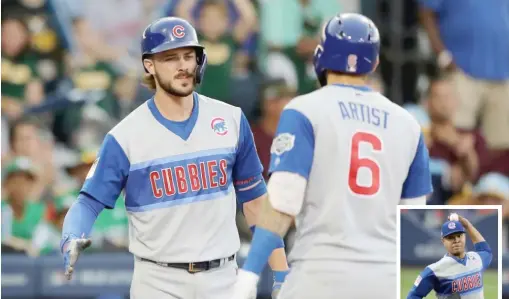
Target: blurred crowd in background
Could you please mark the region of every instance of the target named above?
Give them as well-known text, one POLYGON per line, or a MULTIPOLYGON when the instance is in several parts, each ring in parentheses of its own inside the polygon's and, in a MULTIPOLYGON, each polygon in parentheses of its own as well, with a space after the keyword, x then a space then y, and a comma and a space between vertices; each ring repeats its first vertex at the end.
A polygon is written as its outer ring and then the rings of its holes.
MULTIPOLYGON (((1 126, 2 136, 2 252, 24 252, 31 256, 59 253, 60 232, 65 214, 75 199, 96 156, 104 135, 120 120, 153 95, 140 81, 143 71, 139 46, 142 31, 151 21, 163 16, 180 16, 190 21, 197 29, 209 57, 203 84, 198 87, 198 93, 241 107, 251 123, 260 158, 267 170, 271 144, 282 108, 296 96, 318 88, 312 65, 312 58, 324 21, 339 12, 362 12, 373 18, 382 34, 381 66, 369 79, 371 87, 409 110, 421 123, 431 158, 431 167, 435 192, 429 197, 429 204, 501 204, 509 208, 509 60, 509 1, 493 0, 489 6, 473 0, 458 5, 455 1, 323 0, 3 0, 2 5, 1 126)), ((123 200, 118 200, 115 209, 101 212, 92 232, 93 250, 108 251, 126 250, 128 238, 128 223, 123 200)), ((249 230, 239 217, 241 236, 247 243, 250 238, 249 230)))

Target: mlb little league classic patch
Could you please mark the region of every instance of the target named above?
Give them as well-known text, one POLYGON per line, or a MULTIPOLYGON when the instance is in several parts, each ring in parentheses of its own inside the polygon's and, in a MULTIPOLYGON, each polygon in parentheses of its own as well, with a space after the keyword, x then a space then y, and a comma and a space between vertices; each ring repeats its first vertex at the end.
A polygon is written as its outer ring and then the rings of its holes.
POLYGON ((276 155, 281 155, 286 152, 290 151, 294 146, 295 142, 295 135, 288 133, 282 133, 277 136, 274 140, 271 147, 271 153, 275 154, 276 155))

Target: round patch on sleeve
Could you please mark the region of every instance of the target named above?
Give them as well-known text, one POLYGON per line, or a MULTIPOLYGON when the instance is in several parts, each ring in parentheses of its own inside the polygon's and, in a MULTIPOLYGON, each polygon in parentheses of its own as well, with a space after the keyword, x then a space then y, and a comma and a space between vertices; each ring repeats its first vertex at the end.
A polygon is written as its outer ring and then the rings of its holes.
POLYGON ((271 153, 279 156, 280 155, 293 149, 295 142, 295 135, 293 135, 289 133, 282 133, 275 137, 273 141, 271 148, 271 153))

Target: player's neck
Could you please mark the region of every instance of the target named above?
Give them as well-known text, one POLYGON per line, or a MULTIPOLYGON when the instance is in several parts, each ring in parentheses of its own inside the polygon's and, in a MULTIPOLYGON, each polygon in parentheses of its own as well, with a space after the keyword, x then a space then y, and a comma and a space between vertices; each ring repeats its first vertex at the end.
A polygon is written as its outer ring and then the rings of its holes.
POLYGON ((328 73, 327 76, 327 84, 340 84, 347 85, 360 86, 364 86, 368 85, 366 76, 352 76, 334 73, 328 73))
POLYGON ((450 255, 459 259, 461 259, 465 258, 466 254, 464 251, 463 253, 462 253, 458 255, 452 255, 452 254, 450 255))
POLYGON ((167 119, 173 121, 183 121, 187 120, 190 116, 192 112, 193 106, 193 94, 188 95, 190 96, 182 97, 176 96, 169 94, 162 90, 157 90, 154 96, 154 102, 157 108, 162 115, 167 119))

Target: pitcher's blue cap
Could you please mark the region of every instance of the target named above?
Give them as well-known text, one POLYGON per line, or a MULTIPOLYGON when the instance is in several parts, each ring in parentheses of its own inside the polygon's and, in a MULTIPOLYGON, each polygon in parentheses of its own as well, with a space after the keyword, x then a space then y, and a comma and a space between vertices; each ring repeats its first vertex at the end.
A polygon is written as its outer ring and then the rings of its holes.
POLYGON ((441 234, 443 238, 449 235, 456 233, 465 233, 465 230, 461 222, 457 221, 446 221, 442 226, 441 234))

